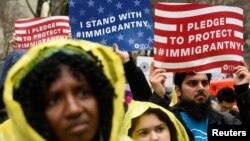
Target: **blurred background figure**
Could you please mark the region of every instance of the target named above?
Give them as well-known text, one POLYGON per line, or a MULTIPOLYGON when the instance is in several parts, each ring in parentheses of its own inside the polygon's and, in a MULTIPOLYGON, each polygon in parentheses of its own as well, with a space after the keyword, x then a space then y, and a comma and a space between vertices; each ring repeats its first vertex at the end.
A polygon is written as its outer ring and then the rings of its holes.
POLYGON ((229 87, 226 87, 222 88, 219 90, 217 95, 218 103, 220 106, 220 111, 223 112, 231 112, 229 111, 234 110, 234 106, 236 105, 236 95, 233 89, 229 87))
POLYGON ((234 90, 235 89, 233 89, 229 87, 224 87, 220 89, 219 89, 217 94, 215 98, 211 100, 212 108, 220 112, 227 112, 234 116, 236 118, 240 119, 240 115, 239 110, 237 106, 237 96, 234 90))
POLYGON ((3 64, 3 67, 1 71, 0 80, 0 123, 4 121, 7 117, 7 112, 6 114, 5 107, 3 101, 3 96, 4 82, 9 70, 27 51, 25 50, 15 50, 15 49, 17 45, 16 35, 14 34, 13 33, 11 40, 10 39, 9 43, 13 50, 8 53, 6 59, 3 64))

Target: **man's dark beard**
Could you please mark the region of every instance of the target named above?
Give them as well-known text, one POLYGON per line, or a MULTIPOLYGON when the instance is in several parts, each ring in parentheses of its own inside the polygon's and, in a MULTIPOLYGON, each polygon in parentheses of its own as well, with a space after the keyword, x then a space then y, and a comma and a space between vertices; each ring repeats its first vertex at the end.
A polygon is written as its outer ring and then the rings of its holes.
POLYGON ((195 103, 194 101, 190 101, 182 100, 180 102, 181 107, 185 109, 185 112, 191 117, 197 120, 199 120, 203 119, 208 116, 208 114, 210 110, 210 99, 209 99, 204 103, 195 103))

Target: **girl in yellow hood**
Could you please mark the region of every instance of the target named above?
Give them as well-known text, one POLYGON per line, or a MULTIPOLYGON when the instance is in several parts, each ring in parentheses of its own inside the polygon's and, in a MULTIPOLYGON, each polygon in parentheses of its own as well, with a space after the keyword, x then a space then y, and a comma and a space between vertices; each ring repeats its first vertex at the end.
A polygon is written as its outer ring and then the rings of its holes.
POLYGON ((121 129, 121 134, 127 135, 131 137, 134 141, 188 141, 189 139, 185 130, 185 129, 179 121, 172 113, 165 109, 155 104, 148 102, 131 101, 131 102, 128 107, 128 109, 125 115, 121 129))
POLYGON ((7 141, 41 141, 45 140, 54 141, 118 141, 118 131, 120 123, 122 119, 124 110, 123 105, 123 101, 125 89, 125 81, 122 63, 120 57, 115 54, 112 49, 99 44, 85 41, 63 40, 58 40, 32 47, 10 70, 5 83, 4 96, 4 100, 9 117, 9 120, 4 123, 0 126, 0 140, 7 141))

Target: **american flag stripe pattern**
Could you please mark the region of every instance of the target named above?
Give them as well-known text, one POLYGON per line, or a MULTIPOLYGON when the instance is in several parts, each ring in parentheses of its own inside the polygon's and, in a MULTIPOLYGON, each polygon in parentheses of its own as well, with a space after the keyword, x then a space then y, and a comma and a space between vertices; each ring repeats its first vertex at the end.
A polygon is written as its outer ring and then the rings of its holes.
POLYGON ((243 11, 240 7, 223 6, 204 4, 178 3, 164 3, 158 2, 155 7, 154 24, 154 63, 156 68, 163 68, 170 72, 188 72, 192 71, 197 72, 208 72, 231 73, 234 67, 239 64, 239 60, 243 60, 243 11))
POLYGON ((68 38, 70 31, 69 20, 68 16, 53 16, 49 17, 42 17, 34 18, 20 19, 15 21, 15 32, 18 44, 17 50, 18 49, 28 49, 33 46, 40 43, 46 42, 55 38, 68 38))

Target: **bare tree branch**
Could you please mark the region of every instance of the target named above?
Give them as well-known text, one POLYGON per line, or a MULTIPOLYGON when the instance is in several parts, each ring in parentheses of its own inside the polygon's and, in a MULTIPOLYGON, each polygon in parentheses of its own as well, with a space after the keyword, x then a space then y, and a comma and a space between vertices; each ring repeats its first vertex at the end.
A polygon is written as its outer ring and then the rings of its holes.
POLYGON ((36 14, 32 8, 28 0, 26 0, 26 3, 30 11, 33 15, 34 17, 38 17, 38 15, 36 15, 36 14))

